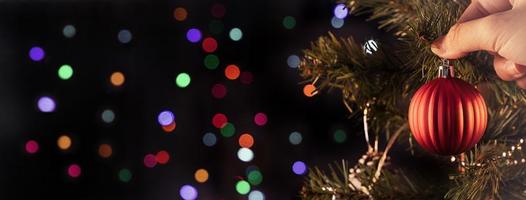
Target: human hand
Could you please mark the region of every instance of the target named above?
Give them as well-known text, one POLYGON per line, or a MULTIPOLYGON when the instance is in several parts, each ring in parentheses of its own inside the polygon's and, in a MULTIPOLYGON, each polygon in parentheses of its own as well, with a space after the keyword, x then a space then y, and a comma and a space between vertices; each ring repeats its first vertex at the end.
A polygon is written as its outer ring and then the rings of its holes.
POLYGON ((484 50, 494 55, 494 67, 497 74, 501 79, 509 81, 515 80, 519 87, 526 89, 526 1, 516 0, 472 0, 471 4, 468 6, 456 24, 449 30, 448 34, 436 40, 432 45, 431 49, 434 53, 443 58, 454 59, 462 57, 473 51, 484 50))

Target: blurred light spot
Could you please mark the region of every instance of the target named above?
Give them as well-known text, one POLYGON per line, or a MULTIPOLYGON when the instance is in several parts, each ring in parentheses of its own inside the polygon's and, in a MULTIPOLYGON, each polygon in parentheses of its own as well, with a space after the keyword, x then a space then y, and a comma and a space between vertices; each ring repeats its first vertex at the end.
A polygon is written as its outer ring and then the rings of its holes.
POLYGON ((81 174, 81 169, 79 165, 75 164, 71 164, 68 168, 67 171, 68 175, 73 178, 76 178, 80 176, 81 174))
POLYGON ((342 28, 344 24, 344 20, 336 17, 334 17, 331 19, 331 23, 332 27, 333 27, 337 29, 341 28, 341 26, 342 28))
POLYGON ((247 176, 248 182, 255 186, 259 185, 263 181, 263 177, 262 173, 258 170, 257 169, 249 172, 247 176))
POLYGON ((243 35, 242 31, 240 31, 242 30, 238 28, 234 28, 230 30, 229 35, 230 39, 234 41, 238 41, 242 39, 243 35))
POLYGON ((365 54, 372 54, 378 50, 378 45, 375 40, 371 39, 369 40, 363 45, 363 49, 365 54))
POLYGON ((31 140, 27 141, 25 145, 25 149, 27 153, 32 154, 37 153, 39 149, 39 144, 34 140, 31 140))
POLYGON ((103 111, 101 115, 102 120, 106 123, 112 123, 115 119, 115 114, 111 109, 107 109, 103 111))
POLYGON ((217 136, 216 138, 215 134, 209 132, 204 135, 202 141, 203 139, 203 143, 207 146, 210 147, 215 145, 217 141, 217 136))
POLYGON ((182 21, 186 20, 188 14, 186 9, 181 7, 179 7, 175 9, 173 13, 174 17, 177 21, 182 21))
POLYGON ((340 129, 339 129, 335 131, 333 135, 333 138, 336 143, 342 143, 346 141, 347 137, 346 132, 344 130, 340 129))
POLYGON ((290 68, 297 68, 299 66, 300 62, 300 58, 296 55, 290 55, 287 59, 287 63, 290 68))
POLYGON ((348 8, 344 5, 346 4, 339 4, 335 6, 334 11, 334 15, 336 18, 343 19, 346 17, 347 17, 348 13, 349 13, 348 8))
POLYGON ((246 85, 251 84, 253 80, 253 75, 252 73, 248 71, 243 71, 245 72, 242 72, 240 76, 241 82, 242 83, 246 85))
POLYGON ((231 64, 226 67, 224 73, 225 73, 225 77, 230 80, 234 80, 238 78, 240 74, 240 70, 238 66, 231 64))
POLYGON ((119 42, 123 43, 124 44, 129 43, 132 39, 132 34, 129 30, 125 29, 121 30, 120 30, 118 34, 118 38, 119 42))
POLYGON ((251 188, 249 183, 247 181, 241 180, 236 183, 236 190, 239 194, 244 195, 248 194, 251 188))
POLYGON ((169 133, 175 130, 176 126, 176 124, 174 120, 173 122, 166 126, 162 126, 162 129, 167 133, 169 133))
POLYGON ((156 162, 160 164, 164 164, 168 163, 169 159, 170 161, 170 156, 168 152, 164 150, 162 150, 158 152, 155 157, 156 158, 156 162))
POLYGON ((65 27, 64 25, 63 31, 62 29, 63 35, 67 38, 71 38, 75 36, 76 32, 76 28, 72 25, 66 25, 65 27))
POLYGON ((112 154, 112 147, 108 144, 101 144, 99 147, 98 151, 99 155, 103 158, 109 158, 112 154))
POLYGON ((250 173, 251 172, 255 170, 258 170, 259 172, 259 168, 258 167, 254 165, 251 165, 247 167, 245 171, 246 175, 248 176, 250 173))
POLYGON ((217 47, 217 42, 214 38, 210 37, 208 37, 203 40, 202 45, 203 50, 208 53, 212 53, 212 52, 216 51, 217 47))
POLYGON ((70 137, 66 135, 63 135, 59 137, 57 141, 57 146, 62 150, 66 150, 70 148, 72 143, 72 141, 70 137))
POLYGON ((263 193, 257 190, 253 190, 255 191, 250 192, 248 200, 264 200, 265 198, 263 193))
POLYGON ((118 72, 113 72, 110 77, 110 81, 112 85, 118 87, 118 86, 122 86, 123 85, 125 81, 125 77, 123 73, 116 71, 118 72))
POLYGON ((56 103, 55 102, 52 98, 47 96, 42 96, 44 97, 40 97, 37 103, 37 105, 40 111, 43 112, 47 113, 52 112, 54 111, 56 107, 56 103))
POLYGON ((208 172, 206 171, 208 170, 203 169, 199 169, 195 172, 194 176, 195 180, 199 183, 204 183, 208 180, 209 176, 208 172))
POLYGON ((210 24, 209 22, 209 27, 210 31, 212 34, 216 34, 217 35, 222 33, 224 28, 224 27, 223 23, 219 20, 211 20, 210 24))
POLYGON ((158 117, 158 121, 161 126, 167 126, 171 124, 171 123, 175 121, 175 115, 170 111, 166 110, 159 113, 158 117))
POLYGON ((145 166, 149 168, 151 168, 155 167, 157 163, 156 158, 156 156, 152 154, 148 154, 144 157, 143 161, 145 166))
POLYGON ((66 65, 63 65, 59 68, 58 73, 59 78, 63 80, 67 80, 71 78, 73 74, 73 69, 70 65, 64 64, 66 65))
POLYGON ((34 61, 40 61, 45 57, 45 53, 43 49, 41 47, 35 46, 36 47, 32 47, 29 52, 30 59, 34 61))
POLYGON ((185 200, 193 200, 197 199, 198 195, 198 193, 196 189, 193 186, 189 185, 185 185, 181 187, 180 192, 180 196, 185 200))
POLYGON ((244 133, 246 134, 242 134, 239 138, 239 142, 238 140, 240 146, 246 148, 250 148, 252 147, 254 143, 254 139, 253 138, 249 133, 244 133))
POLYGON ((177 75, 176 80, 176 85, 181 88, 183 88, 187 87, 190 83, 191 82, 191 78, 189 74, 185 73, 181 73, 177 75))
POLYGON ((228 122, 228 118, 222 113, 217 113, 213 116, 212 121, 212 123, 214 127, 219 128, 223 128, 226 124, 228 122))
POLYGON ((195 29, 197 28, 192 28, 188 30, 186 36, 188 41, 192 43, 196 43, 200 41, 202 37, 202 35, 200 31, 201 30, 195 29))
POLYGON ((129 182, 132 178, 132 174, 130 170, 125 168, 124 168, 120 170, 118 174, 119 180, 122 182, 129 182))
POLYGON ((292 132, 289 136, 289 142, 294 145, 299 145, 302 141, 303 138, 302 137, 301 133, 294 131, 296 132, 292 132))
POLYGON ((215 84, 212 88, 211 93, 212 91, 212 96, 217 99, 221 99, 225 97, 227 93, 227 88, 222 84, 215 84))
POLYGON ((245 162, 249 162, 253 160, 254 156, 254 154, 252 150, 248 148, 240 148, 237 153, 238 158, 242 161, 245 162))
POLYGON ((285 16, 287 17, 284 17, 282 22, 284 27, 289 30, 294 28, 296 24, 296 21, 294 17, 290 16, 285 16))
POLYGON ((216 69, 219 65, 220 61, 219 62, 219 57, 213 54, 208 54, 204 59, 204 64, 206 68, 212 70, 212 69, 216 69))
POLYGON ((232 137, 235 133, 235 126, 231 123, 226 123, 220 130, 220 131, 223 136, 229 138, 227 137, 232 137))
POLYGON ((225 6, 219 3, 215 3, 212 7, 211 9, 211 13, 213 17, 220 18, 224 17, 225 13, 226 13, 226 9, 225 6))
POLYGON ((267 122, 267 115, 265 113, 259 112, 261 113, 257 113, 254 117, 254 120, 255 124, 259 125, 260 126, 264 126, 267 122))
POLYGON ((300 175, 302 175, 306 173, 307 169, 306 164, 304 162, 300 161, 296 161, 296 163, 295 161, 292 167, 292 170, 295 174, 300 175))
POLYGON ((308 84, 304 86, 303 91, 305 96, 310 97, 311 97, 317 94, 316 87, 312 84, 308 84))

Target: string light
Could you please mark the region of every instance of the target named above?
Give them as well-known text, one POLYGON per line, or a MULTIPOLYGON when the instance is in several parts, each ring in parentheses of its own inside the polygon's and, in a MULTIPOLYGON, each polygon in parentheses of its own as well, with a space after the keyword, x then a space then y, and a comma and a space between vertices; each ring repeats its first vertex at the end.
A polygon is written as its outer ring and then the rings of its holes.
POLYGON ((179 7, 175 9, 174 10, 173 14, 175 19, 178 21, 182 21, 186 20, 188 14, 186 9, 182 7, 179 7))
POLYGON ((294 28, 296 24, 296 21, 294 17, 290 16, 285 16, 287 17, 284 17, 282 22, 284 27, 289 30, 294 28))
POLYGON ((68 167, 67 171, 68 175, 73 178, 77 178, 81 175, 81 171, 82 171, 80 166, 77 164, 72 164, 68 167))
POLYGON ((242 161, 244 162, 248 162, 252 161, 254 157, 254 153, 248 148, 240 148, 237 153, 238 158, 242 161))
POLYGON ((181 73, 177 75, 176 80, 176 85, 181 88, 185 88, 190 84, 191 80, 191 78, 189 74, 185 73, 181 73))
POLYGON ((188 30, 186 36, 188 41, 192 43, 196 43, 200 41, 202 37, 201 31, 200 30, 195 28, 192 28, 188 30))
POLYGON ((292 170, 296 175, 302 175, 306 173, 307 169, 306 164, 304 162, 300 161, 297 161, 293 163, 292 170))
POLYGON ((289 138, 289 142, 293 145, 299 145, 302 141, 302 136, 300 132, 295 131, 291 133, 290 132, 289 138))
POLYGON ((125 77, 123 73, 118 71, 117 72, 113 72, 110 77, 110 81, 113 86, 118 87, 123 85, 125 81, 125 77))
POLYGON ((63 32, 62 30, 64 36, 67 38, 71 38, 75 36, 76 32, 76 28, 72 25, 66 25, 65 27, 64 25, 63 32))
POLYGON ((312 84, 308 84, 304 86, 303 91, 304 95, 308 97, 311 97, 317 94, 318 93, 315 86, 312 84))
POLYGON ((32 47, 29 52, 30 59, 37 62, 43 60, 45 56, 45 52, 43 48, 36 46, 34 47, 32 47))
POLYGON ((101 114, 102 121, 106 123, 112 123, 114 121, 115 117, 115 113, 110 109, 105 109, 107 110, 104 110, 101 114))
POLYGON ((331 20, 331 26, 334 28, 338 29, 344 26, 344 22, 345 22, 344 20, 336 17, 333 17, 331 20))
POLYGON ((244 133, 246 134, 242 134, 239 138, 239 142, 238 140, 240 146, 244 148, 250 148, 252 147, 254 143, 254 139, 253 138, 249 133, 244 133))
POLYGON ((70 137, 66 135, 64 135, 60 136, 57 140, 57 145, 59 148, 59 149, 63 150, 67 150, 71 147, 72 143, 72 141, 70 137))
POLYGON ((234 28, 230 30, 229 35, 230 39, 234 41, 238 41, 242 39, 243 35, 242 31, 240 31, 242 30, 238 28, 234 28))
POLYGON ((159 151, 155 156, 155 159, 157 163, 162 164, 167 164, 170 159, 170 156, 168 152, 164 150, 159 151))
POLYGON ((52 112, 54 111, 56 107, 56 103, 55 102, 51 97, 47 96, 43 96, 41 97, 40 97, 37 103, 38 108, 41 112, 48 113, 52 112))
POLYGON ((229 138, 227 137, 232 137, 235 133, 235 126, 231 123, 226 123, 220 130, 221 133, 224 137, 229 138))
POLYGON ((346 4, 337 4, 334 9, 334 15, 336 18, 343 19, 346 17, 347 17, 348 13, 349 13, 348 8, 344 5, 346 4))
POLYGON ((204 183, 208 180, 209 176, 208 171, 205 169, 199 169, 195 172, 194 176, 195 180, 199 183, 204 183))
POLYGON ((215 134, 208 132, 210 133, 206 133, 203 137, 203 142, 206 146, 210 147, 215 145, 217 141, 217 136, 216 138, 215 134))
POLYGON ((118 38, 119 42, 120 42, 124 44, 125 44, 129 43, 132 39, 132 34, 129 30, 125 29, 121 30, 120 30, 118 34, 118 38))
POLYGON ((34 140, 31 140, 27 141, 25 145, 25 149, 28 154, 34 154, 38 152, 39 148, 39 143, 34 140))
POLYGON ((250 185, 247 181, 243 180, 241 180, 237 182, 235 187, 237 192, 242 195, 245 195, 249 193, 251 189, 250 185))
POLYGON ((197 199, 198 195, 198 193, 196 189, 193 186, 189 185, 183 185, 180 190, 180 196, 185 200, 193 200, 197 199))
POLYGON ((230 80, 234 80, 238 78, 240 74, 240 70, 238 66, 236 65, 231 64, 226 67, 224 73, 225 73, 225 77, 230 80))
POLYGON ((120 170, 118 174, 119 179, 121 182, 125 182, 126 183, 130 181, 131 180, 133 176, 130 170, 125 168, 124 168, 120 170))
POLYGON ((152 154, 148 154, 144 157, 143 161, 144 165, 148 168, 152 168, 156 166, 157 163, 156 156, 152 154))
POLYGON ((265 196, 264 195, 261 191, 255 190, 254 190, 250 192, 249 195, 248 199, 251 200, 265 200, 265 196))
POLYGON ((287 59, 287 63, 290 68, 298 68, 300 63, 300 58, 296 55, 290 55, 287 59))
POLYGON ((99 155, 103 158, 109 158, 112 154, 113 153, 112 148, 109 144, 101 144, 99 147, 98 151, 99 155))
POLYGON ((204 64, 206 68, 211 70, 216 69, 219 65, 220 62, 219 57, 213 54, 208 54, 210 55, 205 56, 204 60, 204 64))

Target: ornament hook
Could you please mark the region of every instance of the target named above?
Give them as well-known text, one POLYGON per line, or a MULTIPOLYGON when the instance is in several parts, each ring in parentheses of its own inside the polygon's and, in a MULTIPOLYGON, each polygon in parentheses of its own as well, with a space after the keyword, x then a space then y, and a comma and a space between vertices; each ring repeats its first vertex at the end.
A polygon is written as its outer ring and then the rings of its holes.
POLYGON ((439 66, 438 77, 441 78, 449 78, 454 77, 453 65, 452 67, 448 59, 442 59, 442 64, 443 65, 439 66))

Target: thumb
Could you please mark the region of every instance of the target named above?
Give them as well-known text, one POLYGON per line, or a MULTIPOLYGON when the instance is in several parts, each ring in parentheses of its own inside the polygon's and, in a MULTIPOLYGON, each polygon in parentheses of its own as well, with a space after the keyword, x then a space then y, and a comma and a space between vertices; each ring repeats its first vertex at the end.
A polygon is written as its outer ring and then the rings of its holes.
POLYGON ((438 39, 432 44, 431 49, 434 53, 443 58, 454 59, 464 56, 470 52, 481 50, 484 50, 497 53, 505 39, 501 37, 503 28, 502 26, 506 23, 503 13, 496 13, 498 14, 491 15, 481 18, 461 23, 455 25, 449 30, 448 34, 438 39))

